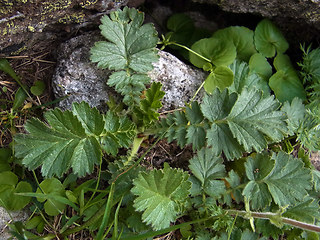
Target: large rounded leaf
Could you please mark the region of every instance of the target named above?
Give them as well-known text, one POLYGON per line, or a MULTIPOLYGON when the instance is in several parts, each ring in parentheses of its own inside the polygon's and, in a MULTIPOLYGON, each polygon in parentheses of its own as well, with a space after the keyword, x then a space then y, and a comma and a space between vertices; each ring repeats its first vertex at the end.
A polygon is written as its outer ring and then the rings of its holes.
MULTIPOLYGON (((236 57, 236 48, 233 43, 229 40, 222 40, 218 38, 206 38, 198 41, 192 45, 191 49, 206 58, 212 63, 217 66, 228 66, 233 62, 236 57)), ((190 52, 190 59, 191 63, 197 67, 202 68, 208 61, 190 52)))
POLYGON ((291 69, 286 71, 282 70, 278 71, 274 74, 273 74, 269 80, 269 85, 270 87, 274 92, 278 100, 281 102, 289 101, 290 102, 296 97, 298 97, 305 101, 306 97, 306 93, 300 80, 297 74, 294 69, 291 69))
POLYGON ((237 58, 244 61, 248 61, 251 56, 252 55, 257 52, 254 45, 253 38, 254 34, 253 31, 245 27, 241 26, 232 26, 227 28, 226 28, 216 31, 213 35, 214 38, 219 38, 225 41, 231 40, 235 46, 236 48, 237 54, 237 58))
POLYGON ((223 90, 228 87, 233 83, 233 72, 227 67, 222 66, 218 66, 215 70, 211 72, 205 81, 204 88, 207 93, 212 94, 215 89, 218 88, 222 91, 223 90))
POLYGON ((274 57, 277 51, 278 52, 283 53, 287 50, 289 46, 288 43, 281 32, 270 20, 266 19, 263 19, 257 26, 255 30, 254 40, 255 44, 256 47, 259 52, 266 57, 274 57))

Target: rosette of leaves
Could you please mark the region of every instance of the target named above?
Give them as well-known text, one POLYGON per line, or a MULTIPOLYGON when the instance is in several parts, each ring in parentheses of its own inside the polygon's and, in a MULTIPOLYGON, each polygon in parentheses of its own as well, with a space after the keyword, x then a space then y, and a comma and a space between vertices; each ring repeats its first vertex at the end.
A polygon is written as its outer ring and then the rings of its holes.
POLYGON ((229 160, 240 157, 245 152, 255 151, 260 152, 267 147, 269 142, 278 142, 288 135, 288 130, 286 120, 286 114, 278 109, 280 104, 275 100, 273 96, 263 97, 262 92, 254 89, 249 89, 243 88, 240 94, 234 93, 230 93, 227 89, 221 92, 217 89, 210 95, 205 96, 201 105, 196 102, 192 103, 190 107, 186 107, 185 111, 177 112, 170 114, 167 118, 162 120, 157 126, 156 130, 159 135, 164 133, 169 142, 176 140, 181 147, 187 144, 192 144, 194 149, 200 149, 207 145, 212 147, 212 151, 215 155, 219 155, 223 152, 229 160))
POLYGON ((46 177, 57 176, 61 176, 71 168, 77 177, 92 173, 95 164, 99 164, 102 159, 102 150, 109 154, 116 155, 120 147, 128 147, 136 133, 134 124, 127 117, 119 117, 110 111, 105 114, 100 114, 96 108, 91 108, 86 102, 72 104, 72 111, 67 110, 63 112, 58 108, 48 111, 43 115, 48 124, 43 123, 37 119, 33 118, 27 121, 25 128, 28 134, 17 134, 15 137, 15 153, 17 158, 22 158, 22 164, 32 170, 41 166, 41 172, 46 177))
POLYGON ((115 87, 115 90, 124 96, 123 102, 128 105, 139 104, 141 92, 145 89, 145 84, 149 83, 150 79, 146 73, 153 69, 152 63, 157 61, 158 57, 155 48, 158 41, 157 34, 152 24, 143 24, 144 18, 144 14, 135 9, 126 8, 113 12, 108 16, 102 17, 100 26, 101 34, 105 37, 107 41, 103 41, 97 42, 91 50, 91 61, 97 63, 98 67, 103 68, 107 68, 115 71, 109 78, 107 82, 109 86, 115 87))

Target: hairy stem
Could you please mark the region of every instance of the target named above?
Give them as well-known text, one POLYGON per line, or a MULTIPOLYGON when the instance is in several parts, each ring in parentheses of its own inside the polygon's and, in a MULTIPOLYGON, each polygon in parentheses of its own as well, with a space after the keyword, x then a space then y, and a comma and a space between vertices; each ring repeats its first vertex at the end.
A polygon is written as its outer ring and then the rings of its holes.
POLYGON ((199 57, 206 61, 210 63, 211 61, 211 60, 205 57, 189 48, 185 46, 174 42, 171 42, 166 45, 175 45, 185 49, 199 57))
POLYGON ((252 217, 260 219, 267 219, 269 220, 276 219, 281 223, 287 224, 292 226, 298 228, 305 230, 316 232, 320 233, 320 226, 315 225, 306 223, 300 221, 285 217, 279 216, 279 214, 278 213, 266 212, 249 212, 237 210, 227 210, 227 214, 234 216, 238 215, 244 218, 247 218, 248 214, 252 217))

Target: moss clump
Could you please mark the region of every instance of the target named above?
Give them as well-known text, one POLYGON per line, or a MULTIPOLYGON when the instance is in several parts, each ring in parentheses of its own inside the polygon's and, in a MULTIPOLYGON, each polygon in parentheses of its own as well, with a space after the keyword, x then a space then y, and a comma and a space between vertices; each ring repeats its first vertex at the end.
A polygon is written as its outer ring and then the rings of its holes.
POLYGON ((43 10, 42 15, 46 14, 60 10, 67 8, 72 4, 72 1, 70 0, 58 0, 53 3, 49 1, 50 2, 43 2, 43 10))

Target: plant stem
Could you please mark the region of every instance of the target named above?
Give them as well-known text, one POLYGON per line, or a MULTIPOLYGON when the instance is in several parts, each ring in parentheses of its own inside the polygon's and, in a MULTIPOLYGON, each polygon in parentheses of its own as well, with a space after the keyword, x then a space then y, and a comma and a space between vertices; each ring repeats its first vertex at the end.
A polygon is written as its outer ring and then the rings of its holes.
POLYGON ((305 230, 316 232, 320 233, 320 226, 319 226, 312 224, 305 223, 300 221, 285 217, 279 216, 279 214, 278 213, 266 212, 249 212, 237 210, 227 210, 227 214, 234 216, 238 215, 244 218, 246 218, 248 214, 252 217, 260 219, 266 219, 271 220, 275 218, 276 218, 280 221, 279 222, 287 224, 292 226, 298 228, 305 230))
POLYGON ((175 45, 185 49, 199 57, 208 62, 211 63, 211 60, 203 56, 189 48, 185 46, 174 42, 171 42, 166 45, 175 45))
POLYGON ((195 98, 204 85, 205 83, 205 82, 204 80, 197 90, 192 98, 190 102, 193 102, 195 98))

